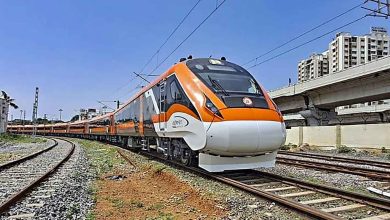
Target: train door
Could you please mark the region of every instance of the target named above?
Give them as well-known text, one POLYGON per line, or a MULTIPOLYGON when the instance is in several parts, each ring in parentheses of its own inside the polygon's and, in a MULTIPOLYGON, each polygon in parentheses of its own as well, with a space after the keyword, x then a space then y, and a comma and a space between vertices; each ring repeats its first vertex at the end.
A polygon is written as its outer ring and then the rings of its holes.
POLYGON ((159 105, 160 113, 158 119, 159 117, 159 130, 165 132, 166 128, 167 128, 166 113, 166 99, 167 95, 166 86, 166 79, 163 79, 159 84, 159 105))
POLYGON ((142 136, 144 136, 144 95, 142 95, 138 98, 139 100, 139 107, 140 105, 139 112, 140 110, 139 115, 139 126, 138 124, 139 134, 142 136))

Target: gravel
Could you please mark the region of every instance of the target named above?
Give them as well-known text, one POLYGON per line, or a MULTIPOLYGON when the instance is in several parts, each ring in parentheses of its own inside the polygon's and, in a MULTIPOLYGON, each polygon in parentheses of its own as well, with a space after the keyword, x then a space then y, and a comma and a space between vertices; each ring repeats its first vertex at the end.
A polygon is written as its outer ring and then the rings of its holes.
POLYGON ((44 148, 52 145, 54 142, 53 140, 47 139, 48 140, 44 142, 32 143, 21 143, 1 142, 0 145, 0 153, 22 152, 29 152, 34 149, 44 148))
MULTIPOLYGON (((95 179, 96 175, 90 172, 89 162, 86 158, 85 153, 81 147, 77 145, 70 159, 64 164, 53 174, 38 187, 37 187, 22 200, 12 207, 10 208, 9 212, 0 217, 0 219, 5 219, 11 215, 16 215, 32 213, 34 214, 33 219, 84 219, 89 215, 89 211, 94 204, 93 193, 91 186, 91 182, 95 179), (30 207, 35 204, 41 204, 33 207, 30 207)), ((59 147, 64 145, 65 143, 59 140, 59 147)))
MULTIPOLYGON (((357 159, 362 159, 379 161, 386 162, 390 162, 390 161, 387 157, 387 156, 390 152, 389 148, 388 150, 387 148, 387 153, 384 153, 380 152, 380 149, 366 150, 351 148, 352 149, 350 152, 344 153, 339 153, 335 147, 335 149, 327 150, 322 150, 315 148, 307 150, 306 149, 304 153, 312 153, 319 154, 327 156, 336 156, 352 158, 357 159)), ((297 151, 298 153, 301 151, 297 151)))
POLYGON ((338 187, 342 188, 346 190, 352 190, 365 191, 365 188, 370 187, 376 187, 380 186, 381 182, 371 180, 365 177, 350 174, 342 173, 329 172, 317 170, 298 167, 293 166, 289 165, 278 164, 272 168, 262 168, 258 170, 279 175, 300 179, 315 183, 324 184, 329 186, 338 187))

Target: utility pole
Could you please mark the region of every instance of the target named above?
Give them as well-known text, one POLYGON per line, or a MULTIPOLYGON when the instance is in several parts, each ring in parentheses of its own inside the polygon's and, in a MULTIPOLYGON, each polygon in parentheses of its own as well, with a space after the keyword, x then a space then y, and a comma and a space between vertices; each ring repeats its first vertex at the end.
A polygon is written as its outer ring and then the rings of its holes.
POLYGON ((20 124, 22 124, 22 120, 23 110, 20 110, 20 124))
POLYGON ((375 3, 376 7, 375 9, 364 7, 361 8, 365 9, 372 12, 368 14, 368 16, 381 17, 388 19, 390 16, 390 0, 366 0, 366 4, 367 2, 371 3, 375 3))
POLYGON ((33 107, 33 113, 32 117, 33 127, 33 131, 32 136, 35 137, 36 135, 36 127, 37 119, 38 103, 38 99, 39 89, 40 88, 36 87, 35 94, 35 99, 33 107))
POLYGON ((62 121, 61 117, 62 119, 62 111, 64 110, 60 109, 59 110, 59 120, 62 121))
POLYGON ((27 111, 23 110, 23 127, 25 125, 26 117, 26 112, 27 111))

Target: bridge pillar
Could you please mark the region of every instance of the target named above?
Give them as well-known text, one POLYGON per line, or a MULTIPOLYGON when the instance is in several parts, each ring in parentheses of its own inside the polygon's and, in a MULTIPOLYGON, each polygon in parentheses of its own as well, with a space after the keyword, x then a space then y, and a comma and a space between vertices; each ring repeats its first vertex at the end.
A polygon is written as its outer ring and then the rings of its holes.
POLYGON ((390 111, 385 111, 383 112, 379 112, 379 114, 381 122, 387 123, 390 122, 390 111))
POLYGON ((337 113, 333 110, 329 110, 319 109, 315 107, 310 107, 309 109, 303 110, 299 112, 305 119, 306 121, 306 125, 311 126, 317 126, 328 125, 329 121, 335 118, 336 118, 337 113))

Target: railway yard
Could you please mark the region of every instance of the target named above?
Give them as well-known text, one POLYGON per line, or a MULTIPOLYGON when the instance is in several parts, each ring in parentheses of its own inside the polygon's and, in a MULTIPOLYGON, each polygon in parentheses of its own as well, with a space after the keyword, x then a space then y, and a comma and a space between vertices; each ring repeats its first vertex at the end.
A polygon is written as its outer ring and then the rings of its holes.
POLYGON ((390 220, 390 33, 390 0, 328 1, 178 1, 38 1, 31 2, 7 1, 0 2, 0 43, 0 197, 0 220, 120 220, 124 219, 171 220, 390 220))
POLYGON ((377 189, 385 192, 390 190, 389 175, 390 161, 386 158, 388 154, 379 152, 361 152, 337 153, 337 151, 280 151, 277 157, 277 165, 273 168, 264 168, 253 170, 226 171, 222 173, 211 173, 195 167, 186 167, 179 163, 164 161, 161 156, 146 152, 135 152, 105 143, 79 139, 52 137, 40 137, 21 142, 8 140, 1 143, 0 155, 8 155, 2 157, 0 172, 1 189, 0 193, 1 213, 0 219, 372 219, 390 219, 390 198, 373 192, 367 189, 377 189))

